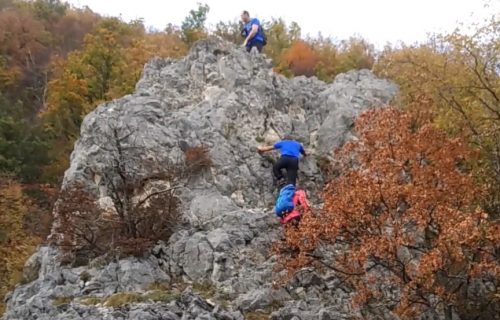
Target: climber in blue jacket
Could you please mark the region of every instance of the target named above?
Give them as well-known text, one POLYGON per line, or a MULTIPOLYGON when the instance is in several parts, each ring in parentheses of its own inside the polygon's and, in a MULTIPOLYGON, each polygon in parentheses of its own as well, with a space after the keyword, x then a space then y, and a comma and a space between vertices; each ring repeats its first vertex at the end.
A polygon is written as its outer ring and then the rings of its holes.
POLYGON ((286 169, 287 175, 287 184, 291 184, 295 186, 299 167, 299 161, 301 153, 305 158, 306 154, 303 146, 298 142, 294 140, 288 135, 284 137, 284 139, 278 142, 271 146, 260 146, 256 149, 259 153, 266 152, 274 150, 279 150, 281 154, 280 158, 273 166, 273 174, 277 182, 284 178, 283 177, 282 169, 286 169))
POLYGON ((259 20, 255 18, 250 18, 249 11, 243 11, 241 15, 241 19, 244 24, 243 30, 242 30, 241 34, 245 39, 243 45, 249 53, 253 47, 256 47, 259 52, 261 52, 263 48, 266 44, 266 40, 265 35, 263 29, 259 20))

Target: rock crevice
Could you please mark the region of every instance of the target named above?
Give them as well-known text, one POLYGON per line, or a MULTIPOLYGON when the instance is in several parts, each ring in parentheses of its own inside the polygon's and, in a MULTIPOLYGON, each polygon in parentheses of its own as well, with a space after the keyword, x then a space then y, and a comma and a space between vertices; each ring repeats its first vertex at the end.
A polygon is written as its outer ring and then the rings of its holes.
POLYGON ((207 145, 213 165, 209 172, 189 181, 180 189, 185 227, 174 234, 167 242, 158 244, 147 258, 128 258, 113 262, 74 268, 58 266, 55 248, 41 247, 26 265, 27 283, 19 286, 8 298, 8 308, 4 320, 26 319, 244 319, 246 313, 257 311, 272 314, 273 319, 345 319, 356 315, 348 307, 349 293, 336 289, 334 275, 304 275, 295 289, 274 289, 272 284, 279 276, 273 270, 277 260, 270 252, 271 243, 280 237, 281 227, 271 211, 275 198, 270 168, 275 155, 260 155, 255 151, 258 144, 271 143, 289 132, 303 142, 310 155, 301 162, 299 184, 306 189, 313 200, 317 200, 324 181, 316 159, 331 156, 331 151, 351 138, 352 119, 364 110, 389 104, 397 92, 396 86, 386 80, 378 79, 368 70, 354 71, 338 76, 331 85, 312 78, 299 77, 290 80, 273 72, 269 61, 262 55, 250 54, 241 48, 216 38, 197 42, 185 58, 178 60, 155 58, 147 64, 133 94, 99 106, 85 118, 62 185, 63 189, 77 180, 96 192, 103 202, 110 196, 102 185, 117 157, 126 157, 128 165, 141 175, 144 159, 152 159, 160 163, 177 163, 183 159, 185 147, 207 145), (82 299, 92 297, 104 298, 120 293, 133 292, 146 294, 153 283, 167 283, 171 288, 180 282, 191 283, 194 291, 183 291, 180 296, 168 302, 147 300, 116 307, 81 304, 82 299), (110 133, 121 137, 119 151, 106 138, 110 133), (196 293, 196 283, 208 283, 209 289, 196 293), (69 300, 62 304, 56 303, 64 298, 69 300))

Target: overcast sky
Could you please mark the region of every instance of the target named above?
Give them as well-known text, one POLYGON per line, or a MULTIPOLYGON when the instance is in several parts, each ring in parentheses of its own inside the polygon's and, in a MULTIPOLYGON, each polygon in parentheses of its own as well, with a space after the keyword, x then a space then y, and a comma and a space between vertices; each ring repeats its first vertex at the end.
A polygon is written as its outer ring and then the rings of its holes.
POLYGON ((453 30, 460 22, 469 23, 480 20, 495 13, 500 16, 500 0, 308 0, 304 1, 282 0, 257 0, 247 1, 223 0, 69 0, 68 2, 78 7, 87 6, 101 14, 115 16, 121 15, 124 20, 143 18, 146 24, 161 30, 169 23, 179 25, 190 9, 197 8, 197 2, 207 3, 210 7, 207 24, 212 25, 219 21, 232 21, 239 18, 240 12, 244 9, 248 10, 252 16, 264 20, 269 20, 273 17, 283 17, 287 22, 296 21, 301 27, 304 35, 308 34, 315 36, 320 32, 325 36, 331 36, 337 39, 344 39, 355 34, 362 36, 380 48, 387 42, 396 43, 399 39, 408 43, 426 40, 426 33, 453 30), (486 8, 485 3, 489 4, 486 8))

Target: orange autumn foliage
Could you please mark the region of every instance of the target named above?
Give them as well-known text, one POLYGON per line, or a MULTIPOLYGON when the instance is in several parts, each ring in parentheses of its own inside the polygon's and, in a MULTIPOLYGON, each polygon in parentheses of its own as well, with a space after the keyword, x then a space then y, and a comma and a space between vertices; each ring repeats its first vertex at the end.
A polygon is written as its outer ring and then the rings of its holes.
POLYGON ((315 75, 315 69, 318 62, 318 56, 310 45, 304 41, 298 40, 293 42, 291 46, 284 54, 279 68, 285 72, 285 74, 288 69, 294 76, 311 76, 315 75))
POLYGON ((14 12, 9 10, 0 12, 0 54, 4 56, 8 56, 12 67, 23 67, 28 68, 28 66, 33 67, 40 53, 46 49, 43 42, 47 42, 47 35, 41 22, 35 19, 30 15, 24 12, 14 12))
POLYGON ((475 155, 460 139, 451 139, 428 123, 417 123, 410 115, 392 108, 367 111, 359 117, 355 127, 360 139, 348 143, 336 152, 337 166, 342 174, 327 185, 324 191, 324 208, 320 215, 305 215, 299 228, 288 230, 286 242, 289 248, 281 252, 285 266, 291 274, 307 265, 326 264, 356 290, 355 305, 368 305, 372 302, 382 303, 403 318, 412 318, 428 310, 445 306, 454 308, 459 314, 487 318, 499 310, 498 300, 500 268, 500 222, 491 219, 475 204, 483 192, 476 186, 466 163, 475 155), (333 245, 341 251, 331 262, 318 252, 331 249, 333 245), (487 289, 474 298, 469 293, 481 282, 487 289), (397 292, 396 297, 384 287, 397 292))
POLYGON ((22 186, 18 183, 5 176, 0 175, 0 300, 0 314, 4 312, 4 307, 3 303, 4 297, 23 277, 23 267, 25 262, 28 258, 35 250, 38 239, 29 232, 24 226, 26 217, 28 213, 27 198, 23 195, 22 186))

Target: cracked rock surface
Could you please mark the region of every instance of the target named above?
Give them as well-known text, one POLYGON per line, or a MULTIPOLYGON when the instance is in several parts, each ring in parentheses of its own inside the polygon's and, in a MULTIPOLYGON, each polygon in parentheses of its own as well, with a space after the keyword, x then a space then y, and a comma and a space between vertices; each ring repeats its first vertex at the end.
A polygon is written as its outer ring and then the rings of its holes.
POLYGON ((349 306, 350 293, 337 288, 338 279, 332 274, 319 275, 309 272, 298 275, 293 284, 280 289, 272 288, 278 276, 273 270, 277 260, 270 252, 271 244, 280 237, 281 228, 272 211, 275 197, 271 174, 273 154, 261 155, 254 151, 259 144, 273 143, 285 134, 290 133, 303 143, 310 156, 301 161, 299 184, 305 188, 314 203, 324 183, 317 161, 331 156, 332 150, 352 138, 351 129, 354 117, 365 109, 387 105, 397 92, 396 86, 386 80, 378 79, 368 69, 339 75, 331 85, 312 78, 299 77, 288 79, 273 72, 269 61, 262 55, 247 52, 241 48, 218 39, 208 39, 196 43, 186 57, 180 60, 154 59, 147 64, 133 94, 99 106, 85 118, 62 187, 78 181, 92 190, 104 201, 109 194, 100 177, 111 168, 117 155, 109 145, 110 130, 116 130, 123 138, 121 143, 128 166, 136 172, 146 171, 145 160, 176 162, 183 158, 183 150, 190 146, 207 145, 214 166, 210 170, 186 182, 180 192, 185 226, 164 243, 158 244, 147 258, 129 258, 109 263, 72 268, 57 265, 57 249, 42 246, 26 265, 26 283, 17 287, 7 298, 8 308, 4 320, 19 319, 243 319, 251 312, 264 312, 274 319, 347 319, 357 314, 349 306), (175 283, 177 278, 192 284, 203 283, 211 289, 202 294, 191 288, 181 290, 168 302, 149 299, 113 308, 105 303, 82 304, 82 299, 93 297, 105 299, 117 294, 134 292, 147 296, 151 283, 175 283))

